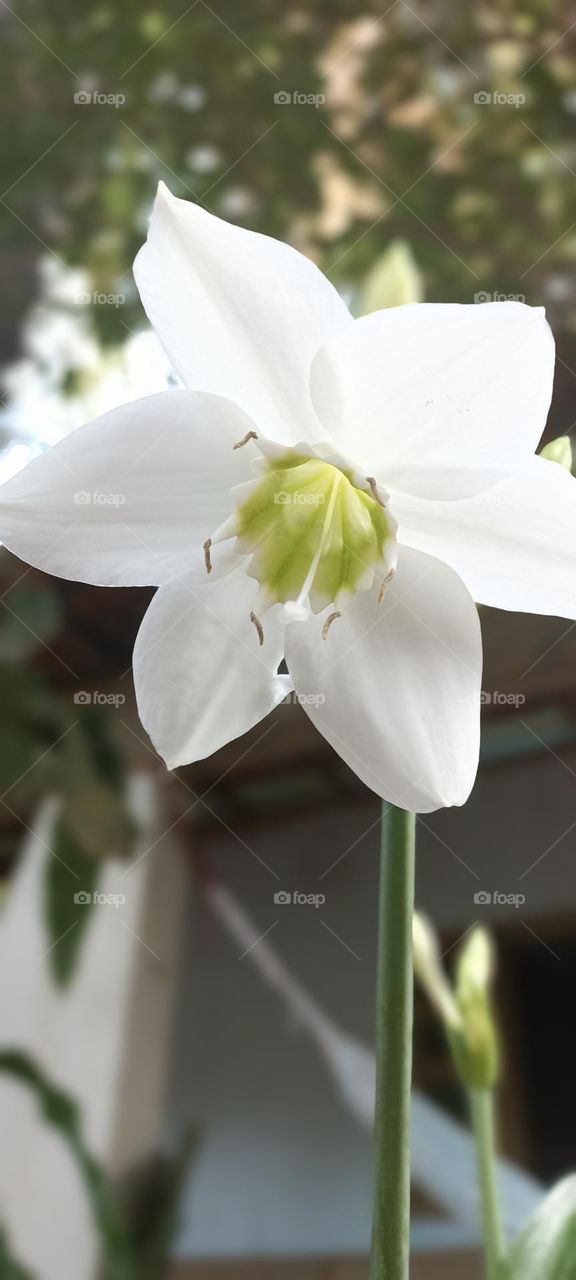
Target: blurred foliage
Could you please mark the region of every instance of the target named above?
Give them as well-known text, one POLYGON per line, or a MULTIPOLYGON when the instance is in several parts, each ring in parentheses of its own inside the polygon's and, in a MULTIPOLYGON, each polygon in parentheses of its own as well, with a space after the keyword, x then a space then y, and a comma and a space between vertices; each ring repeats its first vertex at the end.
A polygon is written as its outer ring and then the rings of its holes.
POLYGON ((22 1267, 14 1258, 11 1252, 5 1232, 0 1227, 0 1275, 3 1280, 34 1280, 30 1272, 22 1267))
POLYGON ((551 307, 556 328, 576 329, 576 143, 573 132, 576 109, 576 34, 567 2, 551 7, 546 0, 484 0, 467 8, 443 0, 399 2, 383 14, 381 0, 365 0, 360 14, 353 0, 299 0, 281 7, 275 0, 213 0, 111 4, 103 0, 21 0, 17 10, 1 9, 0 96, 5 123, 1 141, 3 243, 0 325, 23 316, 34 294, 38 259, 47 249, 67 264, 88 268, 98 295, 124 294, 123 306, 95 303, 91 308, 97 332, 105 343, 119 342, 141 318, 129 268, 142 239, 157 180, 163 176, 174 192, 252 228, 290 239, 318 258, 339 285, 347 287, 362 277, 390 241, 408 237, 424 275, 427 299, 472 301, 476 292, 522 295, 551 307), (294 91, 326 97, 320 105, 273 100, 294 91), (116 103, 74 101, 74 94, 116 95, 116 103))
POLYGON ((88 1151, 82 1133, 82 1125, 78 1107, 69 1095, 52 1084, 36 1064, 26 1055, 17 1050, 0 1052, 0 1072, 8 1075, 32 1091, 38 1104, 43 1120, 57 1131, 73 1157, 86 1190, 102 1244, 102 1248, 108 1264, 106 1280, 127 1280, 131 1273, 129 1269, 130 1246, 126 1227, 119 1215, 112 1191, 104 1172, 88 1151))
POLYGON ((155 1155, 131 1173, 119 1190, 120 1203, 129 1226, 135 1259, 134 1280, 164 1280, 166 1263, 169 1258, 178 1223, 181 1196, 196 1148, 196 1136, 189 1130, 175 1156, 155 1155))
POLYGON ((36 584, 32 586, 24 582, 15 585, 10 593, 10 601, 4 601, 4 612, 0 629, 0 664, 24 660, 35 652, 40 644, 46 644, 57 634, 60 623, 60 613, 57 600, 52 589, 46 584, 36 584))
MULTIPOLYGON (((70 1151, 82 1180, 97 1228, 101 1251, 100 1272, 101 1280, 163 1280, 177 1218, 178 1205, 185 1177, 189 1170, 192 1146, 188 1137, 176 1157, 155 1156, 131 1175, 121 1187, 110 1179, 102 1166, 94 1159, 85 1143, 80 1111, 73 1098, 52 1083, 33 1060, 18 1050, 0 1051, 0 1072, 32 1090, 45 1123, 55 1129, 70 1151)), ((4 1235, 0 1232, 0 1275, 3 1280, 34 1280, 10 1256, 4 1235)))
POLYGON ((559 1182, 547 1196, 513 1244, 502 1280, 576 1280, 576 1175, 572 1175, 559 1182))
MULTIPOLYGON (((15 580, 4 592, 0 616, 0 782, 2 811, 16 821, 19 831, 45 795, 57 796, 57 811, 49 841, 51 856, 46 865, 45 914, 50 943, 48 958, 55 979, 62 984, 70 980, 91 913, 89 905, 75 901, 75 893, 91 894, 97 886, 100 858, 112 855, 126 857, 132 851, 135 829, 125 799, 125 767, 111 731, 111 723, 104 707, 76 705, 69 690, 61 693, 32 658, 57 635, 61 622, 58 599, 49 584, 21 583, 15 580)), ((5 552, 0 560, 8 578, 18 570, 5 552)))
POLYGON ((64 821, 59 817, 55 823, 50 841, 51 858, 47 861, 44 888, 44 914, 48 929, 51 946, 47 958, 56 981, 61 985, 66 985, 72 977, 91 914, 91 895, 97 887, 99 867, 96 859, 84 852, 81 844, 70 835, 64 821))

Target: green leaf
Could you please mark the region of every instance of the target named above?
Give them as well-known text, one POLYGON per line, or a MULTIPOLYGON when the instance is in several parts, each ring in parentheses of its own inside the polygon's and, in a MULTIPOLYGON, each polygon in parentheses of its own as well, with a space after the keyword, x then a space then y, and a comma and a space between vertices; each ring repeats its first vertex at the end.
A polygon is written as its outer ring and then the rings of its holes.
POLYGON ((97 715, 88 717, 67 735, 52 756, 54 767, 54 786, 61 800, 58 820, 55 824, 51 844, 54 856, 47 863, 45 885, 45 904, 50 943, 48 958, 55 979, 62 986, 71 980, 91 914, 90 898, 96 886, 102 858, 127 856, 132 851, 135 827, 124 798, 124 773, 118 758, 107 718, 97 715))
POLYGON ((50 844, 52 856, 47 860, 45 878, 45 913, 49 934, 49 944, 48 959, 54 978, 59 985, 64 986, 71 980, 84 936, 92 912, 90 897, 96 885, 99 869, 99 861, 84 851, 76 838, 70 833, 64 820, 60 817, 55 823, 50 844))
POLYGON ((510 1251, 506 1280, 576 1280, 576 1175, 571 1175, 556 1185, 539 1207, 522 1232, 513 1243, 510 1251))
MULTIPOLYGON (((54 1085, 31 1058, 17 1050, 0 1051, 0 1070, 29 1088, 34 1094, 45 1122, 57 1131, 73 1156, 82 1178, 98 1230, 102 1246, 102 1280, 136 1280, 132 1242, 129 1233, 114 1201, 113 1189, 104 1171, 91 1155, 84 1142, 79 1109, 74 1099, 68 1094, 54 1085)), ((24 1271, 6 1272, 6 1280, 33 1280, 24 1271)), ((5 1272, 0 1269, 0 1277, 5 1280, 5 1272)))
MULTIPOLYGON (((181 1196, 195 1146, 195 1134, 189 1130, 176 1156, 154 1156, 128 1177, 122 1190, 113 1183, 85 1145, 79 1108, 73 1097, 53 1084, 33 1060, 18 1050, 0 1051, 0 1071, 32 1090, 44 1121, 59 1133, 76 1162, 90 1203, 101 1243, 101 1280, 163 1280, 171 1251, 181 1196)), ((5 1239, 0 1230, 0 1280, 35 1280, 12 1260, 5 1239)))
POLYGON ((116 740, 111 730, 111 711, 96 707, 86 709, 79 722, 78 727, 84 738, 86 747, 94 768, 99 777, 121 793, 125 790, 126 770, 124 760, 116 740))
POLYGON ((197 1143, 197 1135, 190 1129, 174 1156, 156 1155, 147 1160, 143 1166, 129 1175, 124 1188, 124 1203, 134 1242, 138 1280, 163 1280, 170 1260, 171 1248, 177 1228, 181 1199, 197 1143))
POLYGON ((125 857, 130 853, 133 843, 134 825, 122 797, 113 788, 94 777, 88 776, 81 780, 77 779, 72 787, 65 792, 63 806, 63 819, 71 839, 93 860, 112 856, 125 857))
POLYGON ((124 795, 124 778, 107 721, 101 716, 88 715, 82 718, 76 730, 63 744, 60 792, 63 798, 63 817, 67 831, 85 853, 96 857, 125 857, 131 852, 135 833, 134 822, 128 810, 124 795))
POLYGON ((52 588, 44 584, 36 583, 32 586, 25 584, 16 586, 5 595, 0 612, 0 662, 21 662, 56 635, 60 626, 60 613, 58 600, 52 588))
POLYGON ((27 666, 0 662, 0 705, 2 709, 0 720, 0 784, 3 792, 10 790, 9 806, 18 810, 20 803, 29 808, 50 788, 54 773, 54 752, 50 749, 67 727, 67 717, 62 711, 61 700, 52 693, 41 674, 27 666))
POLYGON ((2 1228, 0 1228, 0 1277, 4 1280, 34 1280, 33 1274, 20 1265, 14 1258, 10 1252, 7 1239, 6 1234, 2 1228))

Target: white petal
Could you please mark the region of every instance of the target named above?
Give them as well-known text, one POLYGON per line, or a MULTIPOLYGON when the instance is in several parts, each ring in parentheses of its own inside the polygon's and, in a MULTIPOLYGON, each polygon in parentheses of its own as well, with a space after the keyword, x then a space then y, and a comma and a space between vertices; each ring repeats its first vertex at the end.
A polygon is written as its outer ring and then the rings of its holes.
POLYGON ((382 483, 417 495, 440 499, 466 498, 502 479, 533 453, 543 432, 552 391, 554 343, 542 310, 511 302, 470 305, 411 305, 378 312, 360 319, 327 342, 316 357, 312 371, 312 391, 320 417, 338 445, 369 474, 375 474, 382 483))
POLYGON ((147 242, 137 257, 133 269, 144 307, 174 366, 185 385, 226 395, 244 407, 264 434, 283 443, 296 443, 306 437, 312 442, 323 435, 310 399, 309 376, 312 358, 323 341, 352 319, 337 291, 311 261, 284 243, 227 223, 189 201, 177 199, 160 182, 147 242))
POLYGON ((391 504, 399 520, 399 536, 402 541, 437 556, 454 568, 478 602, 506 609, 576 618, 576 480, 558 464, 535 457, 513 476, 490 490, 466 501, 446 503, 421 500, 394 493, 391 504))
POLYGON ((54 575, 101 585, 157 585, 190 571, 202 558, 202 543, 235 508, 229 489, 251 475, 247 450, 233 451, 233 446, 252 426, 241 410, 227 400, 205 394, 173 390, 133 402, 112 411, 77 430, 25 468, 0 488, 0 538, 18 557, 54 575))
POLYGON ((342 615, 331 624, 326 640, 321 640, 321 621, 292 625, 286 632, 286 659, 297 693, 314 724, 366 785, 383 798, 403 808, 424 812, 465 802, 472 787, 478 763, 481 666, 482 662, 480 630, 476 609, 464 585, 450 569, 428 556, 401 548, 398 573, 380 605, 375 593, 358 593, 342 615))
POLYGON ((181 583, 160 588, 144 617, 136 642, 133 663, 139 715, 157 750, 171 769, 207 757, 254 726, 282 700, 292 687, 289 677, 276 675, 283 653, 284 630, 274 609, 264 617, 264 644, 260 647, 256 631, 250 619, 258 588, 242 571, 198 590, 181 583))

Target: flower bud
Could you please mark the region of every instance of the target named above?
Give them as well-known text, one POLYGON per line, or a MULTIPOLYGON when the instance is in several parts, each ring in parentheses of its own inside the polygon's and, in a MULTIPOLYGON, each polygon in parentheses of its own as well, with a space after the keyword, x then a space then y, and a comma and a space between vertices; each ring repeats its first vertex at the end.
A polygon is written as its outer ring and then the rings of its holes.
POLYGON ((454 1057, 462 1078, 468 1087, 488 1089, 493 1087, 497 1080, 499 1055, 496 1029, 490 1002, 490 986, 494 969, 494 951, 491 937, 482 927, 476 927, 467 938, 460 951, 457 964, 455 995, 462 1023, 462 1033, 455 1037, 452 1046, 454 1057))
POLYGON ((360 289, 355 311, 358 316, 366 315, 374 311, 411 303, 420 303, 423 298, 423 287, 421 274, 413 256, 409 244, 404 241, 398 240, 393 242, 377 260, 366 276, 360 289))
POLYGON ((425 916, 415 911, 413 918, 413 944, 415 972, 431 1003, 448 1030, 458 1031, 461 1026, 461 1017, 454 996, 444 969, 441 963, 437 937, 431 924, 425 916))
POLYGON ((571 473, 572 467, 572 448, 571 441, 569 436, 560 436, 547 444, 540 452, 539 456, 547 460, 558 463, 571 473))
POLYGON ((453 1059, 460 1078, 467 1088, 489 1089, 494 1086, 498 1073, 498 1050, 496 1029, 490 1005, 489 990, 494 968, 494 954, 492 941, 488 933, 478 926, 468 936, 459 952, 456 973, 456 984, 452 986, 441 963, 437 937, 429 920, 415 912, 413 923, 413 937, 415 973, 444 1025, 453 1059))

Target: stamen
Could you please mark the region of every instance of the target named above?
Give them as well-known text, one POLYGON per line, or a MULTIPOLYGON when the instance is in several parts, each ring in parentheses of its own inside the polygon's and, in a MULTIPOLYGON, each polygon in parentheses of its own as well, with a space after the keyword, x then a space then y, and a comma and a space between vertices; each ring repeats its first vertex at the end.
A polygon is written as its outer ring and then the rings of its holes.
POLYGON ((251 620, 263 645, 261 619, 274 604, 282 606, 280 617, 284 624, 305 620, 311 612, 321 614, 320 631, 325 639, 334 619, 341 616, 355 592, 372 590, 376 575, 375 599, 381 583, 396 560, 396 521, 387 508, 388 494, 373 477, 366 477, 321 458, 305 444, 287 448, 267 440, 256 430, 251 430, 233 446, 237 450, 251 441, 255 443, 253 468, 258 478, 234 487, 235 514, 210 536, 212 548, 221 539, 236 538, 236 559, 250 557, 244 571, 260 585, 259 595, 253 599, 251 620))
POLYGON ((251 429, 241 440, 234 444, 233 449, 236 450, 240 448, 245 446, 250 440, 255 440, 259 438, 256 432, 251 429))
POLYGON ((299 607, 304 606, 308 599, 309 593, 313 585, 329 531, 339 485, 338 475, 335 475, 332 485, 329 502, 323 524, 321 536, 315 553, 302 587, 295 603, 299 607))
POLYGON ((210 551, 212 543, 212 539, 208 538, 203 545, 204 556, 206 569, 207 573, 210 574, 212 570, 212 565, 210 551))
POLYGON ((382 507, 386 507, 379 496, 378 492, 376 479, 370 476, 365 478, 370 487, 374 500, 378 502, 382 507))
POLYGON ((378 599, 378 603, 382 603, 386 593, 388 587, 394 578, 396 571, 395 569, 391 569, 382 583, 380 589, 378 599))
POLYGON ((334 621, 342 616, 341 611, 334 611, 329 615, 324 624, 322 630, 322 639, 324 640, 327 638, 328 632, 331 626, 334 621))
POLYGON ((252 611, 250 614, 250 620, 254 626, 257 632, 260 646, 263 646, 264 642, 264 634, 262 625, 256 614, 252 611))

